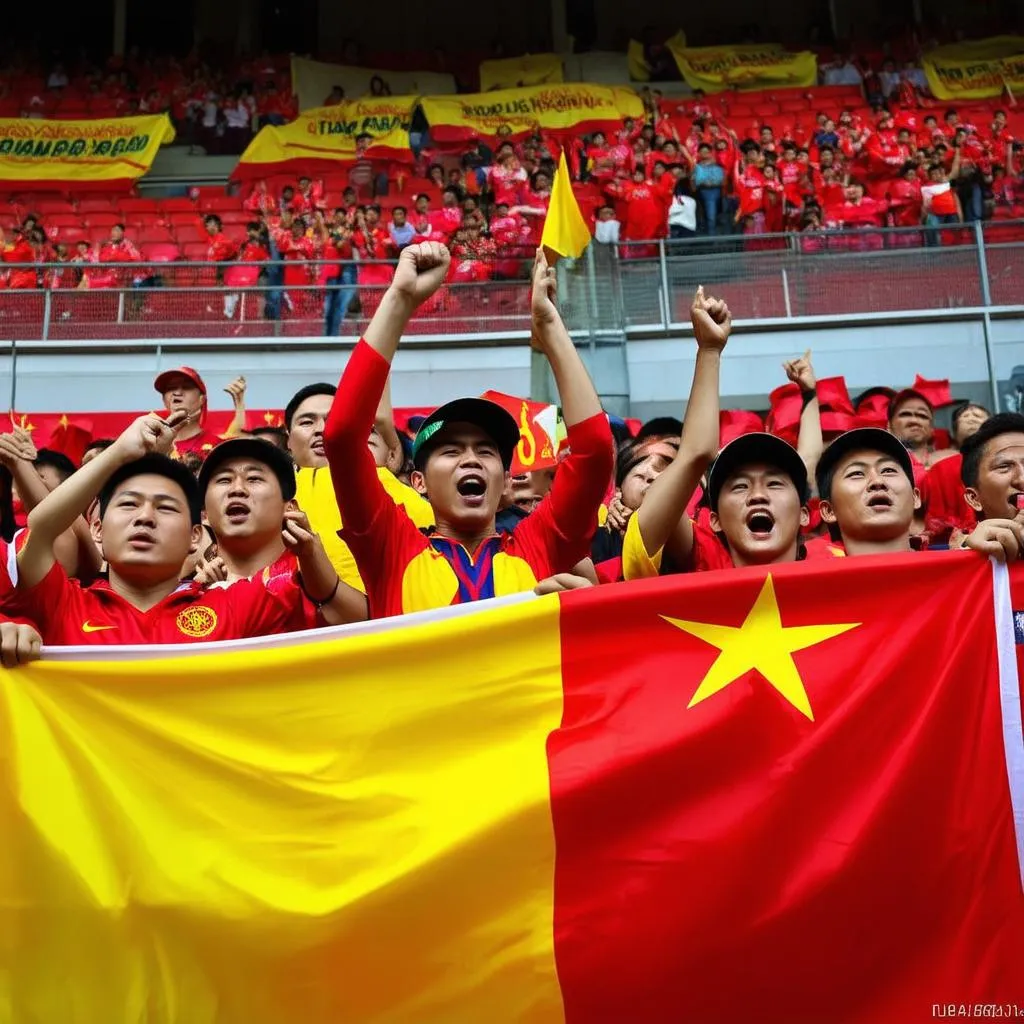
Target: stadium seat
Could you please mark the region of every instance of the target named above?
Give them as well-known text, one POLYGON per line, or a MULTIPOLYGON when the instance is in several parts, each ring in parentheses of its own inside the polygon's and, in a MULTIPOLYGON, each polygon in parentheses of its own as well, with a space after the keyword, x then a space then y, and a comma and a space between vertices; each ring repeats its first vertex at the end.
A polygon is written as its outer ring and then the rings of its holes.
POLYGON ((173 197, 160 200, 160 210, 166 214, 183 212, 196 213, 196 204, 189 197, 173 197))
POLYGON ((54 228, 61 230, 72 227, 79 228, 83 226, 82 219, 75 213, 59 213, 51 215, 44 214, 44 223, 47 229, 54 228))
POLYGON ((132 213, 148 217, 156 217, 159 210, 159 205, 157 200, 143 197, 129 197, 118 201, 118 207, 125 215, 132 213))
POLYGON ((78 204, 78 212, 83 215, 101 213, 112 213, 115 208, 110 198, 83 198, 78 204))
POLYGON ((192 262, 201 262, 206 260, 209 248, 208 243, 197 241, 191 241, 182 243, 180 239, 179 241, 185 260, 192 262))
POLYGON ((148 262, 164 263, 176 261, 182 257, 177 245, 171 242, 156 242, 141 244, 141 252, 144 259, 148 262))
POLYGON ((121 213, 113 210, 108 210, 104 212, 83 212, 82 219, 88 228, 94 228, 102 227, 108 230, 115 224, 122 223, 125 219, 121 213))
POLYGON ((200 211, 206 212, 219 213, 223 211, 237 211, 241 209, 242 201, 241 196, 228 196, 222 193, 218 195, 212 195, 200 196, 197 204, 200 211))
POLYGON ((193 222, 185 224, 171 224, 171 230, 179 245, 184 247, 186 244, 197 243, 210 244, 204 240, 207 238, 205 230, 198 224, 193 222))

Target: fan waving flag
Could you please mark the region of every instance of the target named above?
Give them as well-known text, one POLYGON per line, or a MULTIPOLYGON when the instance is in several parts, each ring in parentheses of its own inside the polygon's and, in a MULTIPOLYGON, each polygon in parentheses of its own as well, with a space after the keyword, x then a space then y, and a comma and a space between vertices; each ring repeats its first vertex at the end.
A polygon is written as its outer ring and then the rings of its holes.
POLYGON ((968 552, 851 559, 669 578, 537 598, 525 595, 320 633, 179 649, 69 649, 24 669, 1 672, 0 943, 5 953, 0 998, 4 1020, 279 1024, 511 1021, 628 1024, 925 1020, 948 1015, 949 1005, 1020 1006, 1024 935, 1023 856, 1024 745, 1008 573, 968 552))
POLYGON ((564 150, 560 154, 559 162, 555 175, 542 235, 542 246, 561 256, 576 258, 582 255, 591 239, 591 233, 584 219, 573 190, 564 150))

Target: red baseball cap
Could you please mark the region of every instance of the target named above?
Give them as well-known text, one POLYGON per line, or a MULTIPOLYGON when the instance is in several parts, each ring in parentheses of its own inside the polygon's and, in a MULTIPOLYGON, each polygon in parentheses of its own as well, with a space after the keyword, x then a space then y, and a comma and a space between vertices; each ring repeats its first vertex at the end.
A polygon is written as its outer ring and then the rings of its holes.
POLYGON ((207 387, 199 374, 193 367, 182 366, 161 372, 154 381, 154 389, 162 395, 169 389, 170 380, 176 376, 182 376, 190 380, 199 390, 203 396, 207 396, 207 387))

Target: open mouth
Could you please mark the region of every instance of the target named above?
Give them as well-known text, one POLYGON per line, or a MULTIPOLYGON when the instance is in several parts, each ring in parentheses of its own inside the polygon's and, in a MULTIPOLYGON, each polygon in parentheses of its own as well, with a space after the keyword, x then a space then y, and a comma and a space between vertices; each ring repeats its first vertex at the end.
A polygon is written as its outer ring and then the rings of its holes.
POLYGON ((767 536, 773 531, 775 523, 774 518, 771 513, 765 510, 757 510, 752 512, 747 516, 746 525, 749 531, 753 534, 760 536, 767 536))
POLYGON ((317 436, 312 441, 310 446, 312 451, 320 455, 324 455, 324 445, 322 436, 317 436))
POLYGON ((137 532, 130 535, 128 539, 129 545, 135 549, 148 549, 155 545, 156 541, 152 534, 145 532, 137 532))
POLYGON ((878 509, 885 510, 890 509, 894 506, 890 495, 883 493, 879 493, 871 496, 867 502, 867 506, 872 509, 878 509))
POLYGON ((486 483, 482 476, 474 474, 468 474, 460 479, 456 485, 458 493, 464 498, 475 501, 483 498, 486 493, 486 483))
POLYGON ((249 506, 243 502, 237 501, 233 501, 228 504, 225 510, 225 513, 228 520, 233 523, 243 522, 248 518, 250 511, 249 506))

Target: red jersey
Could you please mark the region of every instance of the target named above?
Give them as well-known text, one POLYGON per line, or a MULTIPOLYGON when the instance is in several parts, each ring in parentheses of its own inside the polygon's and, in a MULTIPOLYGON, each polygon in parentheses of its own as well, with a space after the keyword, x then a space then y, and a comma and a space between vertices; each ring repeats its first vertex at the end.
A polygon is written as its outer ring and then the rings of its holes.
POLYGON ((238 251, 236 243, 229 238, 221 231, 214 235, 209 237, 209 244, 207 252, 207 261, 212 262, 228 262, 235 259, 238 251))
MULTIPOLYGON (((30 264, 35 262, 35 252, 27 239, 19 235, 14 242, 3 248, 2 256, 3 262, 11 264, 30 264)), ((36 288, 38 283, 38 275, 35 267, 23 266, 9 271, 7 282, 7 288, 16 289, 36 288)))
POLYGON ((277 576, 271 582, 243 580, 225 588, 208 589, 194 581, 184 581, 168 596, 146 612, 136 608, 114 591, 104 578, 85 588, 68 577, 56 561, 46 577, 33 588, 19 588, 4 604, 15 614, 27 616, 36 626, 46 645, 140 645, 193 643, 249 638, 304 629, 308 620, 308 602, 293 574, 287 579, 277 576))
POLYGON ((428 212, 428 218, 433 229, 442 233, 447 237, 453 233, 461 226, 463 215, 461 208, 457 206, 451 206, 428 212))
POLYGON ((172 457, 180 459, 186 454, 193 454, 203 458, 222 440, 220 436, 203 428, 196 436, 185 439, 178 439, 173 443, 172 457))
POLYGON ((962 456, 958 454, 937 461, 927 472, 921 486, 922 496, 926 509, 927 529, 933 540, 948 538, 954 528, 969 533, 977 524, 977 516, 964 497, 964 486, 961 478, 962 456))
POLYGON ((788 203, 798 206, 803 203, 803 191, 801 187, 801 182, 804 176, 805 166, 798 160, 780 160, 777 165, 777 173, 784 188, 785 198, 788 203))
POLYGON ((422 533, 383 488, 366 441, 391 365, 361 339, 347 362, 325 429, 324 442, 343 525, 340 535, 350 547, 366 589, 371 616, 379 617, 473 601, 532 589, 539 580, 570 569, 587 554, 613 462, 613 446, 607 418, 602 412, 569 428, 570 455, 560 465, 550 492, 514 532, 488 537, 472 555, 457 542, 422 533))
POLYGON ((740 216, 746 216, 761 212, 764 207, 764 200, 765 178, 760 169, 752 165, 741 166, 737 164, 734 173, 736 191, 740 201, 740 216))
POLYGON ((257 186, 243 202, 243 210, 256 214, 271 214, 277 210, 277 203, 265 186, 257 186))
MULTIPOLYGON (((357 231, 352 235, 352 245, 358 252, 361 259, 368 260, 388 259, 395 255, 395 246, 388 231, 382 227, 378 226, 374 228, 357 231)), ((459 223, 461 224, 462 215, 459 210, 459 223)))
POLYGON ((522 193, 528 182, 528 175, 524 168, 518 165, 508 168, 502 165, 495 165, 488 169, 488 176, 496 204, 503 203, 513 206, 519 204, 522 193))
POLYGON ((909 181, 901 178, 892 182, 889 191, 889 197, 890 205, 894 213, 896 226, 915 226, 921 223, 921 209, 922 205, 921 190, 921 182, 917 179, 909 181))

